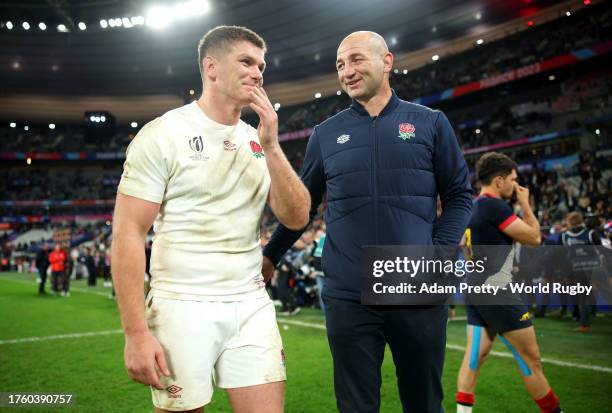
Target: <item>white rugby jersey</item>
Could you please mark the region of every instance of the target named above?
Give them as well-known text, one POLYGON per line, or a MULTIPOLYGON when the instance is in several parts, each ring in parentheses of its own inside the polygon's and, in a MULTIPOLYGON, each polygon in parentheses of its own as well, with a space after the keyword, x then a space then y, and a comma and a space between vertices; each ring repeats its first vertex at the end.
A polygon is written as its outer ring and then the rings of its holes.
POLYGON ((265 293, 261 272, 260 221, 270 188, 270 176, 256 130, 242 121, 232 126, 222 125, 207 117, 197 104, 197 102, 172 110, 145 125, 128 147, 122 176, 118 189, 119 193, 162 204, 155 221, 151 268, 153 295, 174 298, 234 301, 252 295, 265 293))

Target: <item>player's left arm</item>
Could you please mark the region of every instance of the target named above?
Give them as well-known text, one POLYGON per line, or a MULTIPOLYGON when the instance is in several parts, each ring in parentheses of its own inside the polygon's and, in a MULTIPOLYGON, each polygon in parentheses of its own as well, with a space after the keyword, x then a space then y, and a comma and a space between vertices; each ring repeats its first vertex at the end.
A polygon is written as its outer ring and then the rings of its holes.
POLYGON ((434 169, 436 184, 442 206, 442 212, 434 229, 433 240, 434 245, 458 245, 466 229, 471 215, 472 203, 468 168, 452 128, 447 118, 441 111, 434 117, 435 125, 434 156, 434 169))
POLYGON ((258 115, 260 119, 258 130, 260 142, 264 150, 267 164, 271 179, 270 190, 268 200, 271 208, 278 220, 289 229, 296 230, 302 229, 308 224, 311 200, 308 191, 291 166, 281 149, 278 139, 278 117, 262 87, 252 89, 250 106, 258 115))

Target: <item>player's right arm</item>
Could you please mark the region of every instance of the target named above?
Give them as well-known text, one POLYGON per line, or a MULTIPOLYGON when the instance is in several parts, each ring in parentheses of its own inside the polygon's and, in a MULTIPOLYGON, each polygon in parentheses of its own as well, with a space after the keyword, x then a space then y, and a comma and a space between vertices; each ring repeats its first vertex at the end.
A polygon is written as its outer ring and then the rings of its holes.
POLYGON ((517 218, 513 222, 503 229, 503 232, 515 241, 525 245, 540 245, 541 241, 541 235, 539 223, 533 212, 529 203, 529 190, 516 184, 515 185, 515 192, 517 196, 517 200, 523 213, 523 219, 517 218))
POLYGON ((166 134, 161 119, 157 118, 143 127, 128 147, 122 176, 118 189, 113 222, 113 238, 111 250, 112 273, 125 339, 124 362, 129 375, 133 380, 162 389, 158 371, 168 377, 169 373, 163 350, 156 338, 151 334, 146 323, 144 297, 144 276, 146 264, 145 251, 146 236, 160 209, 169 178, 169 172, 173 154, 173 148, 167 144, 166 134))
POLYGON ((154 386, 159 389, 163 389, 156 368, 168 377, 169 373, 162 347, 150 332, 147 325, 144 312, 144 293, 145 253, 144 248, 148 231, 159 211, 160 204, 118 193, 116 201, 113 223, 113 237, 111 251, 113 282, 121 318, 121 322, 125 335, 124 363, 129 375, 132 379, 141 383, 154 386))

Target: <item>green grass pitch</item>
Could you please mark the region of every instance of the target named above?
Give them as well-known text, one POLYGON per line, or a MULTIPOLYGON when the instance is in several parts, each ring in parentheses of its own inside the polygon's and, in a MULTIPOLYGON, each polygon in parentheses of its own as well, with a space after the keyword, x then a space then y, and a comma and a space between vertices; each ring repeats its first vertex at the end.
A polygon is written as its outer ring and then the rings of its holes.
MULTIPOLYGON (((74 393, 76 403, 69 407, 0 409, 5 411, 62 412, 152 412, 149 388, 130 381, 123 367, 123 342, 116 303, 108 297, 109 289, 101 286, 91 289, 86 287, 82 281, 73 282, 71 298, 37 295, 34 275, 2 273, 0 277, 0 392, 74 393), (95 333, 90 335, 64 336, 79 333, 95 333), (27 341, 23 338, 42 338, 27 341)), ((560 319, 554 311, 548 318, 535 320, 546 375, 560 399, 565 412, 612 412, 612 314, 602 314, 594 319, 592 334, 573 333, 576 323, 569 319, 560 319)), ((286 392, 286 413, 324 413, 336 411, 333 390, 331 358, 323 325, 325 321, 318 310, 305 310, 295 317, 279 317, 286 355, 288 378, 286 392)), ((523 388, 515 361, 511 358, 498 355, 489 358, 483 369, 476 393, 475 413, 507 413, 538 412, 537 407, 523 388)), ((465 343, 465 320, 449 321, 446 359, 443 380, 445 395, 444 405, 447 413, 454 413, 455 382, 465 343)), ((391 356, 388 351, 383 365, 382 412, 392 413, 401 412, 391 356)), ((230 412, 229 404, 223 391, 217 390, 206 412, 230 412)), ((508 355, 508 350, 500 343, 496 343, 494 350, 508 355)))

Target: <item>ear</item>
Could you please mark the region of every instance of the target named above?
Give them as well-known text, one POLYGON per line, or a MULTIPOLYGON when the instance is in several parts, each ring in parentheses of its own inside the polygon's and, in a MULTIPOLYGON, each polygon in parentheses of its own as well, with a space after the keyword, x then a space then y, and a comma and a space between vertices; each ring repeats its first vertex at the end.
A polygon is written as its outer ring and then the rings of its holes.
POLYGON ((204 79, 210 79, 214 81, 217 77, 218 65, 218 61, 212 56, 209 55, 204 57, 202 62, 203 74, 204 79))
POLYGON ((387 52, 383 57, 383 62, 384 66, 383 67, 383 72, 388 74, 392 71, 393 67, 394 57, 392 53, 391 52, 387 52))

